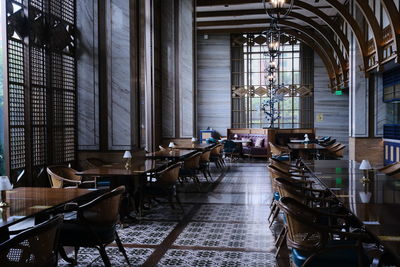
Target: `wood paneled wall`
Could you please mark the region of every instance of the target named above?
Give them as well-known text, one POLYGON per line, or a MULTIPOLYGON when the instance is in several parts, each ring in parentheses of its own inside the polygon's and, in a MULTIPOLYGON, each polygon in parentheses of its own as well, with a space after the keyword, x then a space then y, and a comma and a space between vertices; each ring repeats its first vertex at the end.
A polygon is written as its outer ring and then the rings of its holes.
POLYGON ((197 35, 197 126, 198 130, 205 129, 209 126, 224 136, 228 128, 231 128, 231 89, 230 34, 210 34, 206 40, 203 35, 197 35))

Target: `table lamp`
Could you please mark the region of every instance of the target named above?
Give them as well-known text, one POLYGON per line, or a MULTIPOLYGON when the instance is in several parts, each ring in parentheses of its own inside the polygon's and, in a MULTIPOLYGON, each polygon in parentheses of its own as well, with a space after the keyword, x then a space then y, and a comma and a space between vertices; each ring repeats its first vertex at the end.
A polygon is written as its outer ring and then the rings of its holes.
POLYGON ((172 150, 176 147, 175 146, 174 142, 170 142, 168 147, 172 150))
POLYGON ((10 182, 9 178, 6 176, 0 176, 0 184, 1 198, 0 207, 8 207, 9 205, 6 201, 6 190, 10 190, 13 188, 11 183, 10 182))
POLYGON ((368 183, 370 181, 368 175, 369 177, 369 173, 368 171, 372 169, 372 167, 369 161, 367 160, 362 160, 361 164, 359 168, 361 170, 363 170, 364 174, 363 178, 361 179, 362 183, 368 183))
POLYGON ((238 137, 238 135, 236 134, 234 134, 234 139, 237 139, 238 137))
POLYGON ((125 151, 124 156, 123 154, 123 159, 126 159, 125 169, 127 170, 131 169, 131 163, 132 155, 130 151, 125 151))
POLYGON ((197 138, 193 137, 192 136, 191 142, 194 143, 197 141, 197 138))
POLYGON ((306 135, 305 133, 304 138, 304 142, 307 143, 310 141, 307 133, 306 135))

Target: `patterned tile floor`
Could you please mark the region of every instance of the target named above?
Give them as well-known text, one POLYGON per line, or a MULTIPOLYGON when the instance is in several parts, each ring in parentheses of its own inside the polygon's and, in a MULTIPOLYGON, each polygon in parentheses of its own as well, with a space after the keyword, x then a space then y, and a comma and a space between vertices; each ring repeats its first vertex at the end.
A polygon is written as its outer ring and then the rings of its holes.
MULTIPOLYGON (((214 183, 203 183, 200 192, 194 185, 186 185, 178 189, 184 207, 185 213, 178 209, 174 210, 166 203, 152 205, 151 209, 144 212, 144 219, 139 223, 119 227, 118 232, 133 266, 276 266, 274 240, 274 234, 268 228, 267 220, 271 195, 270 182, 265 161, 256 161, 227 163, 228 166, 224 172, 213 169, 214 183)), ((98 252, 94 249, 81 249, 78 258, 78 266, 102 266, 102 262, 98 252)), ((113 243, 107 249, 113 266, 127 266, 125 260, 113 243)), ((60 265, 65 267, 65 263, 60 259, 60 265)))

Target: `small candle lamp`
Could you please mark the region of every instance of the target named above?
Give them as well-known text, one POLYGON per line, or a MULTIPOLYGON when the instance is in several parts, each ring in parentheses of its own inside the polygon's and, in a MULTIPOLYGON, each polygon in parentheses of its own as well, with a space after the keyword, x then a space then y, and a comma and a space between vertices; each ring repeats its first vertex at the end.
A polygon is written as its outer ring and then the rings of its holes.
POLYGON ((131 163, 132 155, 130 151, 125 151, 124 156, 123 154, 123 159, 126 159, 125 169, 127 170, 131 169, 131 163))
POLYGON ((364 174, 362 179, 361 180, 362 183, 364 184, 369 183, 370 179, 369 178, 369 170, 373 169, 369 161, 367 160, 362 160, 361 164, 359 168, 361 170, 363 170, 364 174))
POLYGON ((197 142, 197 138, 193 137, 192 137, 191 141, 192 145, 192 147, 194 147, 196 142, 197 142))
POLYGON ((7 207, 10 205, 6 202, 6 190, 10 190, 13 188, 11 183, 10 182, 9 178, 6 176, 0 176, 0 185, 1 197, 0 208, 7 207))

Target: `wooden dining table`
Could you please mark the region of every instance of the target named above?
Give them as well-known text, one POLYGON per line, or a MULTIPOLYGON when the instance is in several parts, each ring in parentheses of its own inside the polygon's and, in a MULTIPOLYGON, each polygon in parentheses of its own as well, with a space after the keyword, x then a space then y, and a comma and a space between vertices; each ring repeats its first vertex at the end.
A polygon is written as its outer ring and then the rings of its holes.
POLYGON ((93 190, 77 188, 70 188, 66 189, 60 188, 47 188, 25 187, 21 187, 6 191, 6 200, 9 205, 8 207, 0 208, 1 219, 0 222, 0 228, 8 227, 28 218, 36 218, 34 219, 45 217, 69 202, 77 202, 91 199, 102 192, 99 190, 93 190))
POLYGON ((185 150, 193 150, 202 151, 209 150, 215 146, 217 145, 215 144, 199 143, 196 143, 192 144, 184 144, 175 146, 174 149, 185 150))
POLYGON ((129 206, 132 205, 136 208, 139 214, 139 218, 141 218, 142 212, 141 206, 139 204, 143 199, 143 192, 142 188, 147 180, 147 174, 154 173, 169 165, 169 162, 165 160, 160 160, 144 158, 134 158, 131 163, 131 167, 127 169, 124 164, 121 163, 109 164, 77 172, 75 175, 93 177, 99 177, 110 180, 112 189, 120 185, 126 185, 127 191, 124 197, 127 199, 127 203, 121 207, 121 218, 129 217, 129 206), (131 198, 135 199, 133 204, 131 198))
POLYGON ((146 158, 153 159, 164 159, 176 161, 184 160, 186 158, 192 155, 198 151, 191 149, 165 149, 167 150, 162 150, 154 152, 148 153, 146 154, 146 158))
POLYGON ((304 159, 312 159, 311 153, 313 152, 317 152, 322 150, 326 150, 326 147, 320 146, 322 145, 312 143, 312 144, 289 143, 288 143, 287 145, 292 151, 292 152, 297 154, 295 157, 295 158, 300 157, 304 159))
POLYGON ((367 231, 373 235, 379 243, 383 245, 385 249, 391 253, 400 266, 400 212, 400 181, 377 171, 373 171, 368 174, 359 169, 359 163, 349 160, 316 160, 304 162, 306 168, 311 175, 323 188, 328 188, 347 209, 363 224, 367 231))

